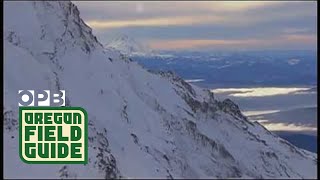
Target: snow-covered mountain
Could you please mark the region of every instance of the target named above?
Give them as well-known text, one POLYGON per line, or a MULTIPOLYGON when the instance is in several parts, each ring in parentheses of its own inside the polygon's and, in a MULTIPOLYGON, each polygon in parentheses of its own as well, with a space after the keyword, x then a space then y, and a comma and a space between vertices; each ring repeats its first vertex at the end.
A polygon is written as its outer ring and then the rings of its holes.
POLYGON ((5 2, 4 3, 4 163, 4 178, 113 178, 126 177, 147 178, 151 177, 172 178, 283 178, 316 178, 317 155, 298 148, 265 129, 261 124, 249 122, 236 105, 231 100, 217 101, 211 92, 187 83, 173 73, 150 73, 117 51, 104 48, 94 36, 90 28, 81 20, 77 7, 70 2, 5 2), (18 156, 18 98, 17 93, 19 89, 51 90, 66 89, 67 106, 80 106, 87 110, 89 118, 89 163, 85 165, 32 165, 23 163, 18 156))
POLYGON ((124 54, 128 56, 136 56, 134 55, 142 56, 146 56, 151 55, 154 53, 150 48, 145 45, 126 35, 120 35, 112 40, 112 41, 105 46, 107 48, 109 48, 117 50, 124 54))

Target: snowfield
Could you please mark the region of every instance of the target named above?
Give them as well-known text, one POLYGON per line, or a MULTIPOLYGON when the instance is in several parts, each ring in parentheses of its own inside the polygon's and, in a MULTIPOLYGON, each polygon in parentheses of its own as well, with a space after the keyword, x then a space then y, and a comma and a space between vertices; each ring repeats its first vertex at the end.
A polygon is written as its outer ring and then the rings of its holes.
POLYGON ((267 130, 258 123, 251 123, 242 114, 236 104, 229 100, 219 102, 209 90, 201 89, 187 83, 173 73, 150 73, 117 51, 103 47, 92 33, 91 29, 82 20, 76 6, 70 2, 11 2, 5 1, 4 7, 4 178, 157 178, 317 178, 317 155, 296 147, 267 130), (66 90, 67 106, 80 106, 87 110, 89 121, 89 163, 85 165, 33 165, 24 163, 19 159, 18 114, 18 98, 17 93, 19 89, 50 90, 66 90))

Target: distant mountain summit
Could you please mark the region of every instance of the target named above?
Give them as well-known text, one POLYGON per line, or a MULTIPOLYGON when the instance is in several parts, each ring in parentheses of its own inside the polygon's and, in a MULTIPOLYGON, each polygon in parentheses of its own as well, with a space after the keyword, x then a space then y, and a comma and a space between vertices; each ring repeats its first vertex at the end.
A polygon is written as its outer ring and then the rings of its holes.
POLYGON ((109 43, 104 47, 108 48, 112 48, 115 49, 119 51, 123 54, 128 55, 149 55, 153 53, 151 49, 145 45, 126 35, 122 35, 115 38, 109 43))

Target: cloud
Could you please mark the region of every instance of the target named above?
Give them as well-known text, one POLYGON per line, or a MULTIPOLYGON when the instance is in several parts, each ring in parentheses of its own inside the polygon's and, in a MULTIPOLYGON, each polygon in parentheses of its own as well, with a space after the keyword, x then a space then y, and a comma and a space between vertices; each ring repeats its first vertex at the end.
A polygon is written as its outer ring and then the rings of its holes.
POLYGON ((189 79, 185 80, 185 82, 192 83, 206 81, 203 79, 189 79))
POLYGON ((302 27, 304 28, 286 28, 282 31, 285 33, 290 34, 295 33, 293 34, 299 33, 303 33, 308 32, 311 30, 308 28, 302 27))
POLYGON ((238 45, 251 44, 255 42, 255 40, 228 40, 210 39, 212 40, 206 39, 183 39, 181 40, 154 40, 149 43, 149 47, 156 49, 185 49, 198 48, 210 46, 213 47, 221 47, 233 45, 238 45))
POLYGON ((316 43, 317 41, 317 35, 309 34, 291 34, 289 35, 284 35, 284 39, 285 39, 290 42, 294 42, 307 43, 316 43))
MULTIPOLYGON (((212 26, 229 28, 248 27, 246 28, 262 25, 266 23, 273 23, 289 21, 291 19, 305 16, 305 12, 296 12, 294 15, 292 14, 279 13, 279 12, 271 14, 251 14, 241 13, 237 14, 233 10, 232 13, 223 13, 225 14, 211 12, 207 14, 200 14, 176 15, 172 15, 164 13, 161 16, 151 17, 138 16, 122 17, 118 21, 118 19, 107 18, 103 19, 90 19, 85 21, 88 25, 97 30, 100 30, 116 28, 141 27, 161 27, 184 26, 194 26, 208 25, 212 26)), ((281 33, 301 33, 306 32, 311 30, 306 28, 285 28, 281 33)), ((135 14, 142 14, 146 10, 142 5, 137 5, 136 10, 138 13, 135 14)))
MULTIPOLYGON (((86 14, 86 22, 94 28, 100 29, 115 28, 138 27, 171 26, 192 25, 213 24, 230 26, 247 25, 276 19, 274 17, 275 15, 278 20, 283 16, 287 18, 292 16, 291 13, 281 12, 269 14, 269 12, 259 13, 259 12, 254 15, 250 14, 254 10, 264 9, 268 7, 275 7, 286 4, 288 2, 248 1, 215 1, 211 2, 122 2, 118 3, 110 2, 99 2, 91 3, 83 2, 76 2, 86 14)), ((306 11, 297 11, 294 13, 300 15, 306 11)))
POLYGON ((260 87, 256 88, 228 88, 216 89, 212 90, 212 92, 217 93, 230 93, 229 96, 240 97, 263 97, 267 96, 284 95, 300 91, 305 91, 310 89, 312 88, 291 88, 267 87, 260 87))
POLYGON ((140 1, 114 2, 81 2, 75 1, 74 3, 78 5, 83 11, 89 12, 97 17, 99 15, 107 14, 108 16, 117 17, 116 19, 123 19, 120 17, 126 16, 127 19, 131 17, 135 18, 144 16, 145 17, 160 17, 164 15, 169 15, 167 16, 175 15, 179 16, 198 15, 204 15, 221 13, 230 12, 238 12, 250 10, 255 9, 278 6, 288 2, 259 1, 246 1, 242 2, 238 1, 202 1, 198 2, 182 1, 177 2, 177 1, 156 2, 140 1))
POLYGON ((253 48, 257 49, 262 48, 299 49, 316 49, 316 37, 317 13, 316 2, 301 2, 271 1, 208 1, 194 2, 186 1, 150 2, 146 1, 118 2, 86 2, 74 1, 79 8, 81 16, 89 26, 91 26, 98 37, 104 43, 108 42, 115 36, 119 34, 126 34, 135 38, 149 43, 154 49, 160 49, 220 48, 243 49, 253 48))
POLYGON ((253 111, 243 111, 242 113, 246 116, 252 116, 263 115, 273 113, 280 112, 280 110, 262 110, 258 111, 260 110, 257 110, 253 111))
POLYGON ((189 25, 193 25, 211 23, 221 23, 225 20, 223 17, 213 16, 183 16, 181 17, 173 17, 151 18, 140 19, 128 20, 123 20, 113 21, 105 20, 107 21, 99 20, 95 20, 87 21, 86 23, 93 28, 98 29, 102 29, 121 28, 126 27, 157 26, 170 26, 189 25))
POLYGON ((210 48, 226 48, 226 47, 239 49, 244 48, 254 48, 258 47, 269 48, 275 48, 281 46, 293 44, 306 45, 316 45, 317 39, 317 35, 309 35, 292 34, 288 35, 281 35, 277 37, 269 38, 265 38, 257 39, 259 38, 245 39, 188 39, 166 40, 149 40, 147 43, 151 48, 163 50, 168 49, 192 49, 205 48, 203 47, 210 48))
POLYGON ((223 11, 246 11, 251 9, 255 9, 264 8, 269 6, 273 6, 280 5, 284 4, 286 2, 276 1, 215 1, 217 2, 212 2, 213 6, 214 6, 223 11))
POLYGON ((301 125, 290 124, 284 123, 271 123, 267 120, 259 120, 257 121, 269 130, 272 131, 317 131, 317 127, 313 127, 301 125))

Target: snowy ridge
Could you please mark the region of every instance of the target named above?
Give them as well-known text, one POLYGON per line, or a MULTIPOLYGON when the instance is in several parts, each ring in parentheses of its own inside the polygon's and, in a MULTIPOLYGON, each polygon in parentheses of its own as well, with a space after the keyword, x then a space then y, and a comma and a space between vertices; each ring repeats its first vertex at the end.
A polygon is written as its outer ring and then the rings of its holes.
POLYGON ((184 81, 173 73, 150 73, 117 51, 103 47, 92 34, 90 29, 80 18, 78 9, 70 2, 4 2, 4 62, 4 163, 4 178, 123 178, 127 177, 194 178, 316 178, 317 158, 316 154, 297 148, 269 131, 259 124, 250 122, 242 114, 238 106, 229 100, 218 102, 210 91, 201 89, 184 81), (18 155, 18 100, 17 93, 19 89, 48 89, 53 90, 62 89, 66 90, 67 106, 80 106, 87 110, 89 117, 89 163, 85 165, 29 165, 22 162, 18 155))

